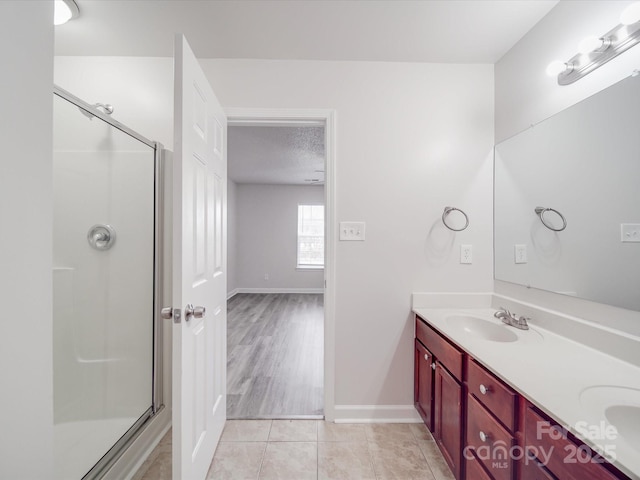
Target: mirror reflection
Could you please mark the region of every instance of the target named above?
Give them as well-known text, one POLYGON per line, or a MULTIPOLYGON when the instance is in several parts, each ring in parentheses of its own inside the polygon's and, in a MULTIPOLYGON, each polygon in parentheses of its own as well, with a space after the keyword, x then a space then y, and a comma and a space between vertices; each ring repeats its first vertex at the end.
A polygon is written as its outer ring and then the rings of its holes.
POLYGON ((495 279, 501 280, 634 310, 640 310, 640 116, 640 76, 630 77, 497 145, 495 151, 495 279))

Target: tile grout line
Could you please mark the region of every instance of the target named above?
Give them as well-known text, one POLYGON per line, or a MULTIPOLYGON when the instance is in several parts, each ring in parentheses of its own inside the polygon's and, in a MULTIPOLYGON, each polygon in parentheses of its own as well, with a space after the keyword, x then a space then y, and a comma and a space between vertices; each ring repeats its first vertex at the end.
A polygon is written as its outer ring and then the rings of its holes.
POLYGON ((264 462, 266 456, 266 452, 269 442, 270 433, 272 428, 273 422, 271 419, 270 423, 269 430, 262 455, 262 456, 256 480, 259 480, 262 470, 264 462))
POLYGON ((436 476, 433 470, 431 463, 422 448, 420 448, 420 443, 421 439, 418 438, 415 433, 411 430, 412 433, 416 442, 417 447, 425 461, 426 462, 430 472, 433 479, 433 480, 437 480, 436 476))
POLYGON ((367 429, 367 425, 365 425, 364 428, 366 446, 369 458, 369 462, 371 466, 372 470, 373 473, 376 480, 380 480, 380 478, 376 469, 374 458, 371 451, 370 446, 370 441, 367 429))

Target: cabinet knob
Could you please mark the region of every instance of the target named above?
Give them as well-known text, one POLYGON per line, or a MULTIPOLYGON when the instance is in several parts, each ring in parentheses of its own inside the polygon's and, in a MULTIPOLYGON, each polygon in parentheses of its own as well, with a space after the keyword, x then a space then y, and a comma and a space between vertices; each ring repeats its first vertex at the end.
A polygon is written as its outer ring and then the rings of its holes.
POLYGON ((480 431, 479 434, 479 436, 482 442, 486 442, 489 440, 490 436, 490 435, 485 433, 482 431, 480 431))
POLYGON ((436 364, 435 362, 431 364, 431 368, 434 370, 436 370, 436 364))
POLYGON ((428 354, 424 354, 424 358, 427 362, 429 358, 428 355, 428 354))
POLYGON ((485 386, 484 384, 480 384, 479 389, 481 394, 484 395, 485 395, 491 391, 491 390, 490 386, 485 386))

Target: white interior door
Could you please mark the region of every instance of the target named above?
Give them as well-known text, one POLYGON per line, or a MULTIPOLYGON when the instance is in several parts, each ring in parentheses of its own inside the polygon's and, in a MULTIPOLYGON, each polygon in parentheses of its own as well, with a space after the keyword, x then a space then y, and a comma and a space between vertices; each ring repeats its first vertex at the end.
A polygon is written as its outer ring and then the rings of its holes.
POLYGON ((173 480, 204 480, 223 429, 226 418, 226 127, 226 116, 185 38, 178 33, 175 40, 174 118, 173 293, 173 307, 183 312, 178 324, 174 315, 173 340, 173 480), (194 305, 194 315, 189 315, 188 304, 194 305))

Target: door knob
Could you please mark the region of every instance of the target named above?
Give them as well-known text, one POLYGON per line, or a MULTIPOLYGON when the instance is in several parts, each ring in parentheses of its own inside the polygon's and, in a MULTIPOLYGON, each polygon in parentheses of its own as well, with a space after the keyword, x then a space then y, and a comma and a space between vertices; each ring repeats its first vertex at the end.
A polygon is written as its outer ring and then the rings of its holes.
POLYGON ((192 304, 188 304, 185 308, 185 319, 188 321, 191 317, 199 319, 204 317, 207 309, 203 306, 193 306, 192 304))
POLYGON ((161 317, 164 319, 172 319, 173 317, 173 308, 171 307, 163 307, 161 310, 161 317))

